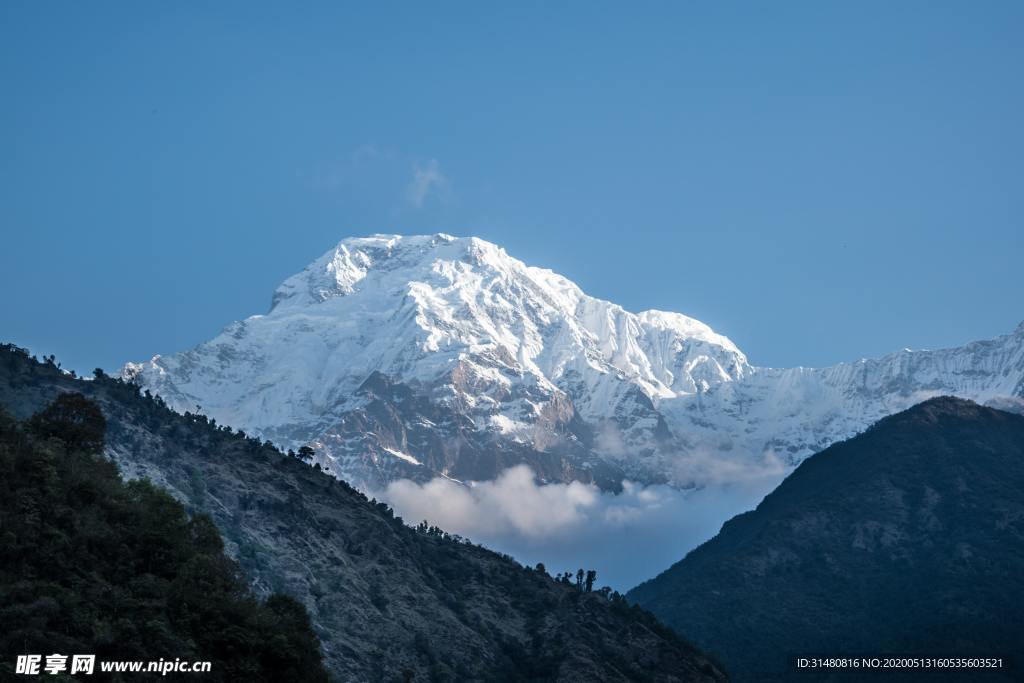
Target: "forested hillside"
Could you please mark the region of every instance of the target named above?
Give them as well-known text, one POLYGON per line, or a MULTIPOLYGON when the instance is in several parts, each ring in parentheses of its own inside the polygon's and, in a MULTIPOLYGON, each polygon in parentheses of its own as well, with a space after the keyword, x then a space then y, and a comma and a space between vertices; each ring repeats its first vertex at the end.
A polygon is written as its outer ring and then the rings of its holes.
POLYGON ((24 420, 63 392, 80 392, 98 403, 107 421, 106 452, 129 479, 145 478, 170 491, 192 514, 207 513, 224 536, 228 553, 238 560, 254 592, 262 597, 276 591, 296 597, 310 611, 329 671, 340 680, 398 681, 549 680, 574 681, 708 681, 725 679, 718 666, 647 614, 604 591, 587 591, 435 529, 409 527, 381 503, 372 502, 342 482, 267 444, 220 426, 199 415, 173 413, 157 399, 140 394, 136 387, 98 373, 88 382, 63 373, 52 359, 40 363, 15 346, 0 349, 0 404, 24 420))
MULTIPOLYGON (((209 661, 212 666, 203 681, 327 681, 318 645, 304 607, 288 596, 274 594, 261 603, 253 597, 236 563, 224 555, 221 537, 208 516, 199 513, 190 519, 179 501, 145 481, 122 482, 115 466, 102 453, 106 421, 96 405, 78 394, 66 393, 26 423, 19 424, 0 407, 0 653, 0 671, 12 676, 17 654, 95 654, 98 660, 174 660, 209 661)), ((96 679, 106 679, 97 668, 96 679)), ((143 674, 140 679, 160 678, 143 674)))

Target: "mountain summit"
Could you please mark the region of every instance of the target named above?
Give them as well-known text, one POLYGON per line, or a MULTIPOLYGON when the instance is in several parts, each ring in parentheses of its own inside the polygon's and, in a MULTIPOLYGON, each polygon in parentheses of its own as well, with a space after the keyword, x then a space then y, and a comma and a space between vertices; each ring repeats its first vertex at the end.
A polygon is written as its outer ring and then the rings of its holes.
POLYGON ((312 442, 322 467, 373 488, 396 478, 479 480, 493 478, 505 467, 526 462, 545 480, 584 480, 614 489, 625 478, 684 486, 704 483, 737 470, 718 466, 724 459, 745 468, 783 469, 835 440, 851 435, 876 419, 940 392, 981 400, 1015 400, 1024 394, 1024 328, 996 340, 939 352, 903 352, 878 360, 844 364, 823 370, 755 368, 728 338, 684 314, 658 311, 630 313, 618 305, 588 296, 569 280, 549 270, 528 266, 486 240, 438 235, 409 237, 386 235, 346 239, 276 288, 269 313, 231 324, 214 339, 182 353, 126 365, 121 374, 158 394, 179 411, 196 410, 289 448, 312 442))

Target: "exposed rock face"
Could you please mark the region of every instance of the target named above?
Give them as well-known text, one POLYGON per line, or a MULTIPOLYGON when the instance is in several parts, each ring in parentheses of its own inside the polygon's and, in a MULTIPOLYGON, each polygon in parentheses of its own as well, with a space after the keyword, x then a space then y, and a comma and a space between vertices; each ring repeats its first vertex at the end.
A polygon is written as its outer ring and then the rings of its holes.
POLYGON ((899 655, 1005 657, 1003 671, 933 671, 934 680, 1018 680, 1017 653, 1024 651, 1024 626, 1016 615, 1024 597, 1024 417, 941 396, 884 419, 860 435, 809 457, 755 509, 727 521, 718 535, 655 578, 630 591, 628 596, 721 657, 737 681, 804 680, 808 673, 794 670, 787 658, 796 655, 899 655))
POLYGON ((752 467, 788 467, 832 442, 858 432, 878 418, 940 393, 981 400, 1017 400, 1024 396, 1024 325, 1005 337, 942 351, 908 351, 819 370, 755 368, 731 341, 700 322, 677 313, 647 311, 637 314, 586 295, 572 282, 548 270, 529 267, 484 240, 438 235, 416 237, 382 236, 345 240, 277 288, 270 313, 233 323, 217 337, 189 351, 124 367, 123 376, 164 397, 178 411, 196 410, 288 448, 313 442, 322 466, 365 487, 375 488, 397 477, 483 480, 510 464, 527 462, 545 479, 593 481, 612 489, 625 477, 646 483, 703 484, 716 470, 707 461, 722 456, 752 467))

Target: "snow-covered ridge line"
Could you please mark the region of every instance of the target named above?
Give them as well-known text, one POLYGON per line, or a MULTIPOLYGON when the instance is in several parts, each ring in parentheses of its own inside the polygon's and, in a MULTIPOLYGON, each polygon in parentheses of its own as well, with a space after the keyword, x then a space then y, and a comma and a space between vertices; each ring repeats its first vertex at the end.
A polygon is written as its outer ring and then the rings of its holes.
POLYGON ((172 406, 189 411, 197 405, 216 419, 287 446, 315 442, 324 467, 372 486, 403 475, 422 479, 438 473, 464 480, 485 479, 504 466, 527 461, 545 478, 594 480, 611 485, 622 477, 687 485, 760 467, 792 464, 819 447, 860 430, 870 421, 938 391, 981 400, 1018 400, 1024 393, 1024 325, 1005 337, 940 351, 904 352, 818 370, 755 368, 728 338, 686 315, 660 311, 628 312, 618 305, 588 296, 569 280, 549 270, 528 266, 485 240, 440 234, 410 237, 383 235, 346 239, 276 288, 269 313, 231 324, 214 339, 186 352, 125 366, 124 375, 164 397, 172 406), (396 454, 416 453, 415 464, 396 454))

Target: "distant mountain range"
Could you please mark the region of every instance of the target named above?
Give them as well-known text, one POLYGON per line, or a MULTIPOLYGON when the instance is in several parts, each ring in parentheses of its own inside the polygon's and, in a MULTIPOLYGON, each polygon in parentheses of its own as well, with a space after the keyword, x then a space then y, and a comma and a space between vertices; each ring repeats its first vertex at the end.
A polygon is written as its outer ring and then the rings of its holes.
POLYGON ((878 656, 890 654, 942 657, 1003 657, 1001 670, 941 670, 901 672, 910 680, 1020 680, 1024 674, 1024 619, 1024 417, 944 396, 882 420, 862 434, 808 458, 754 510, 730 519, 718 534, 662 574, 632 590, 627 596, 721 657, 736 681, 807 680, 871 680, 879 672, 798 672, 791 664, 794 656, 878 656))
POLYGON ((312 443, 322 467, 365 488, 375 489, 396 478, 486 480, 513 464, 528 463, 544 481, 592 481, 613 490, 625 479, 687 487, 760 470, 785 471, 810 454, 858 432, 876 420, 935 395, 949 394, 1011 407, 1024 403, 1024 323, 1009 335, 939 351, 903 351, 875 360, 862 360, 823 369, 755 368, 731 341, 697 320, 672 312, 630 313, 617 305, 588 296, 569 280, 548 270, 528 266, 485 240, 438 235, 411 237, 388 235, 346 239, 276 289, 269 313, 233 323, 213 339, 187 351, 124 366, 121 376, 163 397, 177 411, 200 411, 288 449, 312 443))

